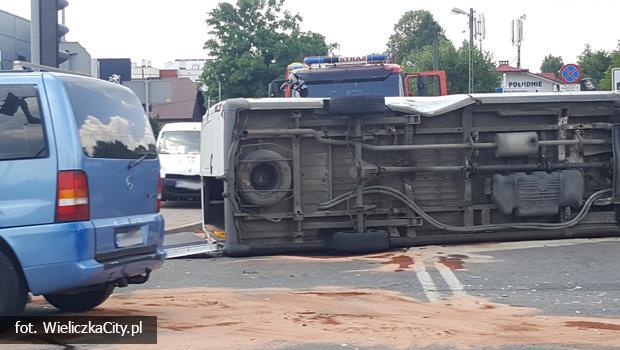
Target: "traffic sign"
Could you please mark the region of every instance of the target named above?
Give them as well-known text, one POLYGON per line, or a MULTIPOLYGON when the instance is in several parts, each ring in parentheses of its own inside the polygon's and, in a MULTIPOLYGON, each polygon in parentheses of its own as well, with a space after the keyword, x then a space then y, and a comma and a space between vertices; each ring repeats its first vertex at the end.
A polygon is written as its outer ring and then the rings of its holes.
POLYGON ((559 91, 562 92, 572 92, 581 91, 581 89, 580 84, 561 84, 559 88, 559 91))
POLYGON ((575 64, 565 64, 560 70, 560 77, 563 82, 567 84, 575 84, 579 83, 582 75, 580 68, 575 64))
POLYGON ((612 71, 612 90, 620 91, 620 68, 613 68, 612 71))

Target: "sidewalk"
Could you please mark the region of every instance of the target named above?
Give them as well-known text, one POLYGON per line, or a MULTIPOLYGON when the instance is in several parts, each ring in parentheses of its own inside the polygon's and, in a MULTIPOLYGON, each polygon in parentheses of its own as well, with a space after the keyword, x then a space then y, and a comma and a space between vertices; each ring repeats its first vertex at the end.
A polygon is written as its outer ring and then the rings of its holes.
POLYGON ((166 233, 181 232, 192 232, 201 228, 202 224, 202 213, 200 205, 200 202, 178 202, 175 201, 171 202, 162 202, 161 213, 165 219, 165 229, 166 233))

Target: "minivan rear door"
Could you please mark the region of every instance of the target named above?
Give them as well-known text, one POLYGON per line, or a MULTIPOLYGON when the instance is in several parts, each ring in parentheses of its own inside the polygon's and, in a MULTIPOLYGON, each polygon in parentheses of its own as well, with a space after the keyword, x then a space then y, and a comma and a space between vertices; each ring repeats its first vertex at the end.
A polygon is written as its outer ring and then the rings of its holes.
POLYGON ((97 252, 109 251, 124 247, 114 240, 120 231, 138 234, 142 232, 144 239, 142 244, 137 240, 134 245, 144 245, 148 243, 147 235, 154 236, 153 229, 144 224, 148 217, 143 215, 156 213, 159 166, 153 132, 142 106, 135 94, 126 87, 95 79, 86 79, 81 77, 61 76, 72 107, 83 152, 83 170, 87 173, 89 185, 90 214, 97 230, 97 252))
POLYGON ((41 89, 40 79, 14 77, 3 77, 3 82, 0 87, 0 228, 45 224, 53 222, 56 196, 56 179, 57 167, 52 126, 42 102, 45 98, 44 89, 41 89))

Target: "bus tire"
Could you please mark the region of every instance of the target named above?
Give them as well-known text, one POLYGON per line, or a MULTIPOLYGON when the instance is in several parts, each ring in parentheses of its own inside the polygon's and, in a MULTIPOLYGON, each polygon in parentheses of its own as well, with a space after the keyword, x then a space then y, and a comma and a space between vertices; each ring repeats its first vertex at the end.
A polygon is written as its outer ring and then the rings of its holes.
POLYGON ((292 175, 290 167, 287 160, 275 151, 262 149, 251 152, 242 158, 238 168, 238 179, 239 195, 246 201, 251 204, 259 206, 266 206, 275 204, 290 196, 290 190, 292 183, 292 175))
POLYGON ((379 252, 389 249, 390 243, 388 232, 379 230, 369 230, 365 232, 336 232, 332 234, 330 243, 331 249, 339 253, 358 254, 379 252))

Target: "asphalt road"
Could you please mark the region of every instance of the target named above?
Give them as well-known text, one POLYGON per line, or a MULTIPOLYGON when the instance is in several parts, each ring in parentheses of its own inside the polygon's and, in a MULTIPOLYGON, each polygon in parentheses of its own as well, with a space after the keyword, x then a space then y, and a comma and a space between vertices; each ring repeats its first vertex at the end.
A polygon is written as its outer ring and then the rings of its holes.
POLYGON ((532 241, 453 246, 428 246, 392 251, 393 265, 362 258, 318 255, 298 256, 264 256, 245 258, 179 259, 168 260, 162 269, 154 274, 146 286, 129 286, 128 291, 146 288, 218 287, 240 289, 267 288, 287 288, 307 290, 328 285, 352 288, 390 289, 421 300, 432 301, 448 297, 459 291, 475 296, 487 298, 494 302, 541 309, 546 314, 620 317, 620 238, 603 238, 545 241, 532 241), (409 256, 408 252, 423 254, 425 273, 404 268, 411 262, 399 257, 409 256), (392 271, 373 269, 378 264, 388 265, 392 271))
MULTIPOLYGON (((284 256, 244 258, 186 259, 169 260, 163 269, 155 274, 147 285, 129 287, 127 291, 149 288, 160 289, 198 287, 228 288, 238 290, 264 288, 283 288, 304 291, 330 286, 396 291, 424 302, 437 302, 460 293, 489 300, 494 303, 538 309, 540 315, 620 318, 620 238, 615 238, 517 242, 453 246, 432 246, 393 251, 386 255, 376 255, 369 259, 365 257, 330 257, 322 256, 290 257, 284 256)), ((503 349, 597 349, 610 348, 601 346, 525 345, 510 345, 503 349)), ((317 344, 305 344, 302 349, 327 349, 342 348, 341 344, 317 344)), ((442 349, 446 347, 430 347, 427 349, 442 349)), ((620 348, 620 329, 617 347, 620 348)), ((301 348, 297 344, 290 349, 301 348)))
MULTIPOLYGON (((578 323, 586 317, 608 321, 587 323, 579 331, 597 332, 602 330, 618 333, 617 343, 594 344, 564 343, 560 337, 557 344, 541 344, 516 341, 506 345, 490 346, 483 341, 472 348, 479 349, 526 349, 549 350, 584 349, 620 349, 620 238, 603 238, 547 241, 535 241, 449 246, 418 247, 365 256, 265 256, 245 258, 183 259, 168 260, 162 269, 153 273, 148 283, 118 290, 117 295, 128 300, 137 292, 160 291, 194 291, 198 288, 215 289, 250 295, 266 290, 286 290, 289 295, 297 293, 313 293, 326 287, 392 293, 415 299, 423 305, 451 305, 457 296, 489 304, 488 309, 532 307, 538 319, 550 316, 578 323)), ((335 342, 327 338, 303 343, 282 341, 258 347, 272 349, 382 349, 391 348, 381 344, 379 335, 376 346, 372 342, 355 345, 355 336, 351 342, 335 342)), ((406 349, 461 349, 463 338, 457 338, 458 334, 441 345, 410 346, 406 349)), ((466 324, 469 320, 446 319, 445 331, 448 335, 461 322, 466 324)), ((31 304, 29 312, 53 312, 52 308, 31 304)), ((522 336, 529 331, 525 325, 523 330, 516 333, 522 336)), ((205 344, 188 347, 210 349, 205 344)), ((503 316, 488 323, 501 322, 503 316)), ((132 303, 132 309, 139 308, 139 304, 132 303)), ((472 313, 474 318, 485 314, 472 313)), ((205 328, 205 338, 211 328, 205 328)), ((368 336, 363 331, 360 336, 368 336)))

